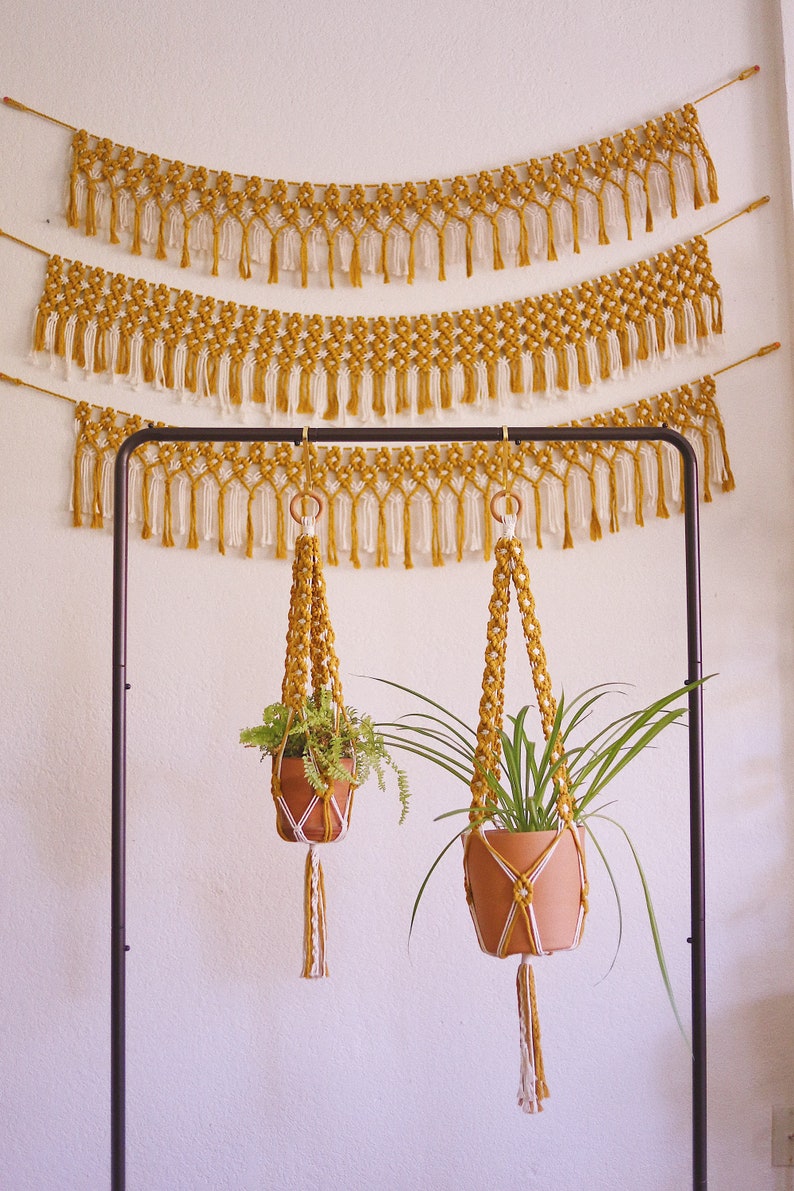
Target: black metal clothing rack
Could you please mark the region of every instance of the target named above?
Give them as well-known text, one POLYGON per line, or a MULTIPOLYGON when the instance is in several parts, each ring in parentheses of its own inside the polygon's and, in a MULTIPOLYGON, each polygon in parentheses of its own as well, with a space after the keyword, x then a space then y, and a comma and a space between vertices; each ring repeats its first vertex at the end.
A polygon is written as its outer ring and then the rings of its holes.
MULTIPOLYGON (((126 1191, 125 973, 126 945, 125 922, 126 878, 126 755, 128 504, 129 460, 135 449, 149 442, 286 442, 298 445, 303 441, 304 428, 238 428, 233 431, 205 427, 159 428, 152 426, 130 436, 118 449, 114 487, 112 763, 111 1023, 111 1191, 126 1191)), ((702 708, 702 690, 699 685, 688 693, 690 832, 692 1081, 692 1191, 707 1191, 707 1169, 705 901, 702 708)), ((701 614, 697 461, 693 447, 682 434, 666 427, 597 428, 519 427, 507 428, 509 441, 589 442, 596 441, 667 442, 679 452, 682 471, 684 510, 687 653, 687 683, 701 679, 701 614)), ((470 427, 455 429, 341 429, 309 427, 307 440, 318 443, 453 443, 502 440, 502 427, 470 427)))

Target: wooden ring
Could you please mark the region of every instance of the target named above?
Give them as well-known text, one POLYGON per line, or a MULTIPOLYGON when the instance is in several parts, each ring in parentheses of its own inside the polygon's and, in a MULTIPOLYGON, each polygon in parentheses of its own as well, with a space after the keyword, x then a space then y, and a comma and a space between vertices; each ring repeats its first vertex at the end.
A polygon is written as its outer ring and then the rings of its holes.
POLYGON ((305 499, 313 499, 317 504, 317 511, 314 515, 317 519, 321 516, 324 510, 324 500, 316 491, 310 490, 300 490, 295 493, 290 502, 289 507, 289 511, 294 520, 299 523, 303 520, 303 516, 298 505, 305 499))
POLYGON ((513 491, 509 493, 502 489, 492 496, 489 506, 491 514, 496 521, 503 521, 507 513, 508 501, 515 501, 517 507, 515 515, 517 517, 521 515, 523 508, 523 503, 522 499, 517 492, 513 491), (495 505, 503 497, 505 501, 505 512, 500 515, 496 512, 495 505))

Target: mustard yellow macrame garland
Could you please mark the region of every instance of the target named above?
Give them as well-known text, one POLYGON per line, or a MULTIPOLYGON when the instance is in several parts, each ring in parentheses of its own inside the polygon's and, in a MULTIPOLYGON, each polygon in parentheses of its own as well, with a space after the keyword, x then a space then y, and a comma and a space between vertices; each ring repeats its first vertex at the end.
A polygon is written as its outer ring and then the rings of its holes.
POLYGON ((522 394, 563 391, 613 377, 636 364, 703 343, 722 330, 721 290, 713 274, 706 238, 698 236, 650 259, 557 292, 481 308, 397 318, 331 317, 265 310, 178 291, 55 256, 49 257, 44 290, 35 315, 34 348, 93 373, 126 377, 132 385, 146 383, 219 402, 226 409, 251 402, 268 417, 373 419, 412 414, 432 415, 459 405, 486 405, 522 394))
MULTIPOLYGON (((435 566, 474 550, 489 558, 492 547, 491 518, 482 514, 488 500, 504 484, 500 443, 371 449, 310 445, 314 488, 322 494, 328 511, 321 524, 326 559, 334 565, 345 555, 356 568, 368 554, 379 567, 397 556, 410 568, 415 554, 429 555, 435 566)), ((140 524, 142 538, 157 537, 170 547, 178 540, 193 549, 210 540, 223 555, 229 548, 250 557, 261 549, 285 559, 291 539, 290 499, 303 483, 303 453, 289 444, 161 444, 148 444, 135 452, 130 465, 131 521, 140 524)), ((565 549, 574 545, 574 530, 597 540, 629 521, 642 526, 646 514, 664 518, 681 502, 677 455, 658 443, 519 443, 510 452, 510 479, 525 501, 519 531, 541 547, 545 533, 560 537, 565 549)), ((670 426, 687 434, 699 455, 703 499, 710 502, 714 485, 728 492, 734 486, 713 376, 576 424, 607 426, 670 426)), ((112 509, 112 477, 116 451, 125 438, 145 425, 142 418, 78 403, 71 503, 75 525, 103 526, 112 509)))
POLYGON ((468 276, 478 267, 526 266, 539 257, 556 261, 558 250, 579 252, 581 244, 609 244, 609 234, 653 231, 655 214, 676 217, 681 204, 696 209, 718 200, 716 171, 703 139, 696 108, 690 103, 638 126, 564 152, 472 175, 399 184, 353 185, 302 183, 242 176, 167 160, 77 130, 72 138, 68 223, 92 236, 105 229, 112 244, 119 244, 123 232, 130 253, 141 255, 144 245, 156 244, 155 258, 178 257, 181 267, 190 267, 196 253, 210 260, 212 275, 218 275, 220 259, 236 259, 240 277, 278 283, 282 271, 298 274, 304 287, 312 273, 324 273, 332 287, 339 272, 359 286, 365 273, 413 282, 418 269, 431 270, 444 281, 448 264, 464 263, 468 276))

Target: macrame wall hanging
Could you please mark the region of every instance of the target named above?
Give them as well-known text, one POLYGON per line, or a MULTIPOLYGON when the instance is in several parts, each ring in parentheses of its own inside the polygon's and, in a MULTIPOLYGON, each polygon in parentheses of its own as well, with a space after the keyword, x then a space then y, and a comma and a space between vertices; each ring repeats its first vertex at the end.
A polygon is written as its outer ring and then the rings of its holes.
MULTIPOLYGON (((513 397, 581 388, 678 349, 700 346, 722 330, 721 292, 712 270, 705 234, 646 260, 582 284, 532 298, 448 313, 376 318, 290 314, 217 300, 51 256, 35 320, 34 350, 90 373, 171 389, 198 401, 214 399, 224 411, 247 405, 270 420, 392 420, 398 416, 440 416, 457 405, 490 409, 513 397)), ((471 550, 491 551, 490 520, 482 514, 494 477, 492 452, 480 446, 370 451, 330 449, 316 455, 317 477, 329 510, 324 546, 330 563, 345 551, 355 566, 367 552, 382 566, 396 553, 411 567, 414 550, 429 554, 436 565, 471 550)), ((296 479, 289 448, 149 445, 133 463, 133 515, 145 536, 196 547, 205 539, 252 554, 261 546, 284 558, 291 537, 285 507, 296 479)), ((622 513, 641 525, 648 510, 663 518, 678 498, 678 476, 663 446, 523 444, 515 482, 527 498, 523 528, 541 546, 544 533, 560 533, 564 547, 572 547, 574 529, 586 528, 592 540, 619 529, 622 513)), ((601 227, 610 186, 617 188, 631 235, 631 186, 641 184, 650 231, 653 188, 662 176, 673 209, 682 162, 690 171, 697 206, 699 172, 716 200, 716 180, 691 104, 676 115, 647 123, 642 137, 626 132, 619 152, 602 147, 601 160, 624 172, 620 183, 601 169, 597 203, 601 227)), ((158 196, 159 240, 179 205, 167 187, 185 187, 172 168, 167 186, 156 181, 155 158, 148 159, 144 181, 127 150, 93 146, 78 132, 73 166, 71 215, 76 216, 83 186, 88 232, 95 230, 105 186, 118 224, 126 183, 133 187, 138 233, 158 196)), ((734 486, 712 376, 597 418, 593 425, 673 424, 690 435, 700 456, 704 499, 710 499, 713 476, 726 491, 734 486)), ((72 497, 75 524, 102 525, 110 507, 110 475, 117 445, 141 424, 141 418, 79 403, 72 497)), ((573 232, 577 227, 581 196, 564 188, 575 183, 585 188, 581 149, 577 175, 560 184, 565 155, 555 155, 544 164, 547 229, 554 232, 556 202, 567 203, 573 232)), ((491 219, 496 249, 498 217, 480 204, 479 215, 491 219)), ((223 219, 212 214, 216 252, 223 219)), ((538 183, 540 164, 525 166, 538 183)), ((191 219, 182 220, 187 245, 191 219)))
MULTIPOLYGON (((310 445, 314 486, 326 503, 321 539, 328 564, 347 560, 357 568, 365 557, 383 567, 396 557, 409 569, 416 554, 429 556, 435 566, 477 552, 487 560, 492 552, 491 522, 485 512, 492 493, 501 484, 501 460, 492 444, 375 448, 310 445)), ((142 538, 195 549, 210 541, 222 555, 229 550, 252 557, 261 550, 283 560, 292 541, 288 506, 303 482, 304 462, 290 444, 160 444, 141 447, 130 460, 130 522, 139 525, 142 538)), ((518 530, 540 548, 549 534, 568 549, 580 533, 598 541, 606 529, 613 534, 628 522, 642 526, 646 516, 666 518, 681 505, 678 456, 661 444, 619 442, 583 444, 522 442, 510 456, 510 479, 524 502, 518 530)), ((716 375, 778 349, 777 342, 715 373, 652 398, 574 424, 600 426, 670 426, 687 435, 698 455, 702 498, 710 503, 715 486, 726 493, 735 487, 718 403, 716 375)), ((113 467, 119 445, 144 425, 142 417, 79 402, 1 373, 0 378, 75 404, 75 446, 70 499, 74 525, 102 528, 112 514, 113 467)))
POLYGON ((125 377, 133 385, 145 383, 202 398, 215 398, 223 408, 252 403, 268 418, 369 419, 438 414, 458 406, 488 405, 515 395, 563 391, 613 377, 641 362, 701 345, 722 331, 721 291, 713 273, 705 236, 699 236, 645 261, 573 287, 516 302, 434 315, 366 318, 322 317, 248 307, 113 274, 56 256, 49 256, 44 290, 36 312, 34 348, 94 374, 125 377))
MULTIPOLYGON (((701 344, 722 329, 722 305, 704 234, 653 257, 581 285, 517 302, 441 314, 374 318, 289 314, 219 301, 51 256, 35 320, 34 349, 85 371, 178 390, 198 399, 215 398, 225 410, 248 404, 274 420, 321 417, 330 421, 443 413, 457 404, 487 408, 515 394, 562 391, 612 376, 642 361, 701 344)), ((411 567, 414 549, 429 553, 435 566, 470 549, 490 552, 490 522, 481 512, 492 482, 492 461, 486 447, 456 454, 461 448, 369 452, 328 449, 317 461, 318 479, 328 503, 327 558, 336 563, 339 544, 357 566, 363 550, 384 566, 395 552, 411 567)), ((284 558, 289 538, 283 506, 292 480, 290 461, 279 447, 149 446, 133 464, 139 482, 132 512, 146 538, 159 534, 164 545, 216 540, 220 552, 244 546, 246 557, 262 545, 284 558)), ((561 532, 563 547, 573 546, 573 529, 587 526, 592 540, 619 529, 621 512, 642 525, 647 508, 664 518, 679 483, 662 446, 523 445, 518 483, 528 497, 525 529, 541 545, 544 532, 561 532)), ((673 424, 690 434, 701 456, 704 500, 710 499, 712 475, 726 491, 734 486, 712 376, 594 419, 594 425, 673 424)), ((110 507, 110 474, 117 445, 142 423, 139 417, 79 403, 72 500, 75 524, 102 525, 110 507)), ((742 214, 769 200, 751 203, 742 214)))
MULTIPOLYGON (((331 287, 339 271, 354 285, 361 285, 364 272, 413 282, 417 269, 431 270, 445 281, 447 264, 464 262, 468 277, 478 267, 527 266, 536 258, 557 259, 558 251, 579 252, 581 244, 608 244, 610 235, 653 231, 655 213, 675 218, 682 203, 695 209, 718 200, 716 172, 703 138, 695 105, 688 103, 636 127, 569 150, 473 174, 400 184, 322 184, 243 176, 168 160, 86 133, 51 117, 43 117, 73 132, 67 222, 93 236, 103 229, 113 245, 124 239, 132 254, 142 254, 143 245, 156 244, 156 259, 172 257, 188 268, 197 253, 211 260, 212 275, 218 275, 220 258, 237 261, 239 276, 277 283, 283 270, 298 275, 304 287, 312 274, 325 274, 331 287)), ((4 103, 37 116, 45 115, 7 97, 4 103)), ((731 82, 749 79, 759 68, 751 67, 731 82)), ((695 102, 699 103, 724 89, 720 86, 695 102)))
MULTIPOLYGON (((340 553, 359 567, 362 554, 374 555, 375 564, 384 567, 395 554, 410 568, 415 550, 442 566, 445 557, 462 560, 466 551, 491 552, 490 521, 484 511, 501 473, 497 451, 484 443, 468 448, 461 445, 367 449, 313 448, 314 485, 326 499, 325 550, 329 563, 337 564, 340 553)), ((165 546, 178 539, 192 549, 208 539, 250 557, 262 546, 278 558, 286 557, 289 501, 301 483, 300 458, 290 445, 161 444, 142 447, 131 461, 131 518, 140 524, 143 539, 157 535, 165 546)), ((681 502, 678 458, 659 443, 539 444, 521 443, 512 459, 513 477, 527 504, 521 528, 541 547, 544 532, 562 536, 563 547, 573 546, 573 527, 599 540, 604 526, 617 533, 621 515, 642 526, 645 514, 664 518, 681 502)), ((704 500, 710 501, 713 481, 726 492, 734 488, 714 379, 707 377, 624 410, 618 409, 578 424, 629 426, 670 425, 691 437, 700 458, 704 500)), ((72 499, 75 523, 101 527, 112 510, 112 477, 116 450, 125 437, 142 427, 142 420, 81 404, 77 407, 72 499)))
POLYGON ((584 830, 574 823, 575 802, 568 788, 562 734, 553 735, 557 711, 521 540, 514 535, 515 518, 506 511, 516 498, 504 491, 503 534, 496 549, 474 767, 471 783, 471 827, 464 836, 464 866, 466 894, 481 949, 500 958, 516 954, 521 955, 517 977, 521 1062, 518 1104, 526 1112, 542 1111, 542 1102, 548 1095, 540 1043, 540 1030, 531 959, 579 945, 588 908, 588 887, 584 848, 584 830), (543 733, 550 750, 556 805, 557 830, 517 833, 483 829, 495 800, 485 776, 499 772, 503 717, 508 614, 511 586, 515 588, 543 733))
POLYGON ((619 228, 631 239, 634 228, 652 231, 654 210, 676 217, 679 203, 696 208, 718 199, 716 174, 702 136, 695 106, 691 104, 648 121, 641 127, 605 137, 593 148, 584 144, 571 152, 465 176, 396 185, 323 185, 248 178, 167 161, 76 131, 72 144, 68 222, 92 235, 105 228, 112 243, 119 243, 122 231, 133 255, 142 253, 142 242, 155 243, 158 260, 173 254, 184 268, 191 264, 191 250, 211 259, 213 276, 219 273, 219 258, 236 259, 242 279, 256 274, 270 284, 278 282, 282 270, 298 274, 305 287, 310 273, 324 273, 332 287, 337 269, 358 287, 364 272, 414 282, 417 266, 445 281, 447 264, 465 263, 467 277, 472 275, 475 258, 479 267, 527 266, 535 258, 557 259, 557 250, 580 252, 580 242, 606 244, 619 228))

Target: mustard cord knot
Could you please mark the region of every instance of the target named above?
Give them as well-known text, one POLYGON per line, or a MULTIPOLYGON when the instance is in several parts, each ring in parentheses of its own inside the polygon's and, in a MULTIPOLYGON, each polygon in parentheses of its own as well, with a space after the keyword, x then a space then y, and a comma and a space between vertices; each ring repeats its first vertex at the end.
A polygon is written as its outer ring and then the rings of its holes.
POLYGON ((515 903, 519 906, 524 908, 532 903, 534 898, 534 885, 525 875, 521 875, 515 881, 513 887, 513 896, 515 903))

